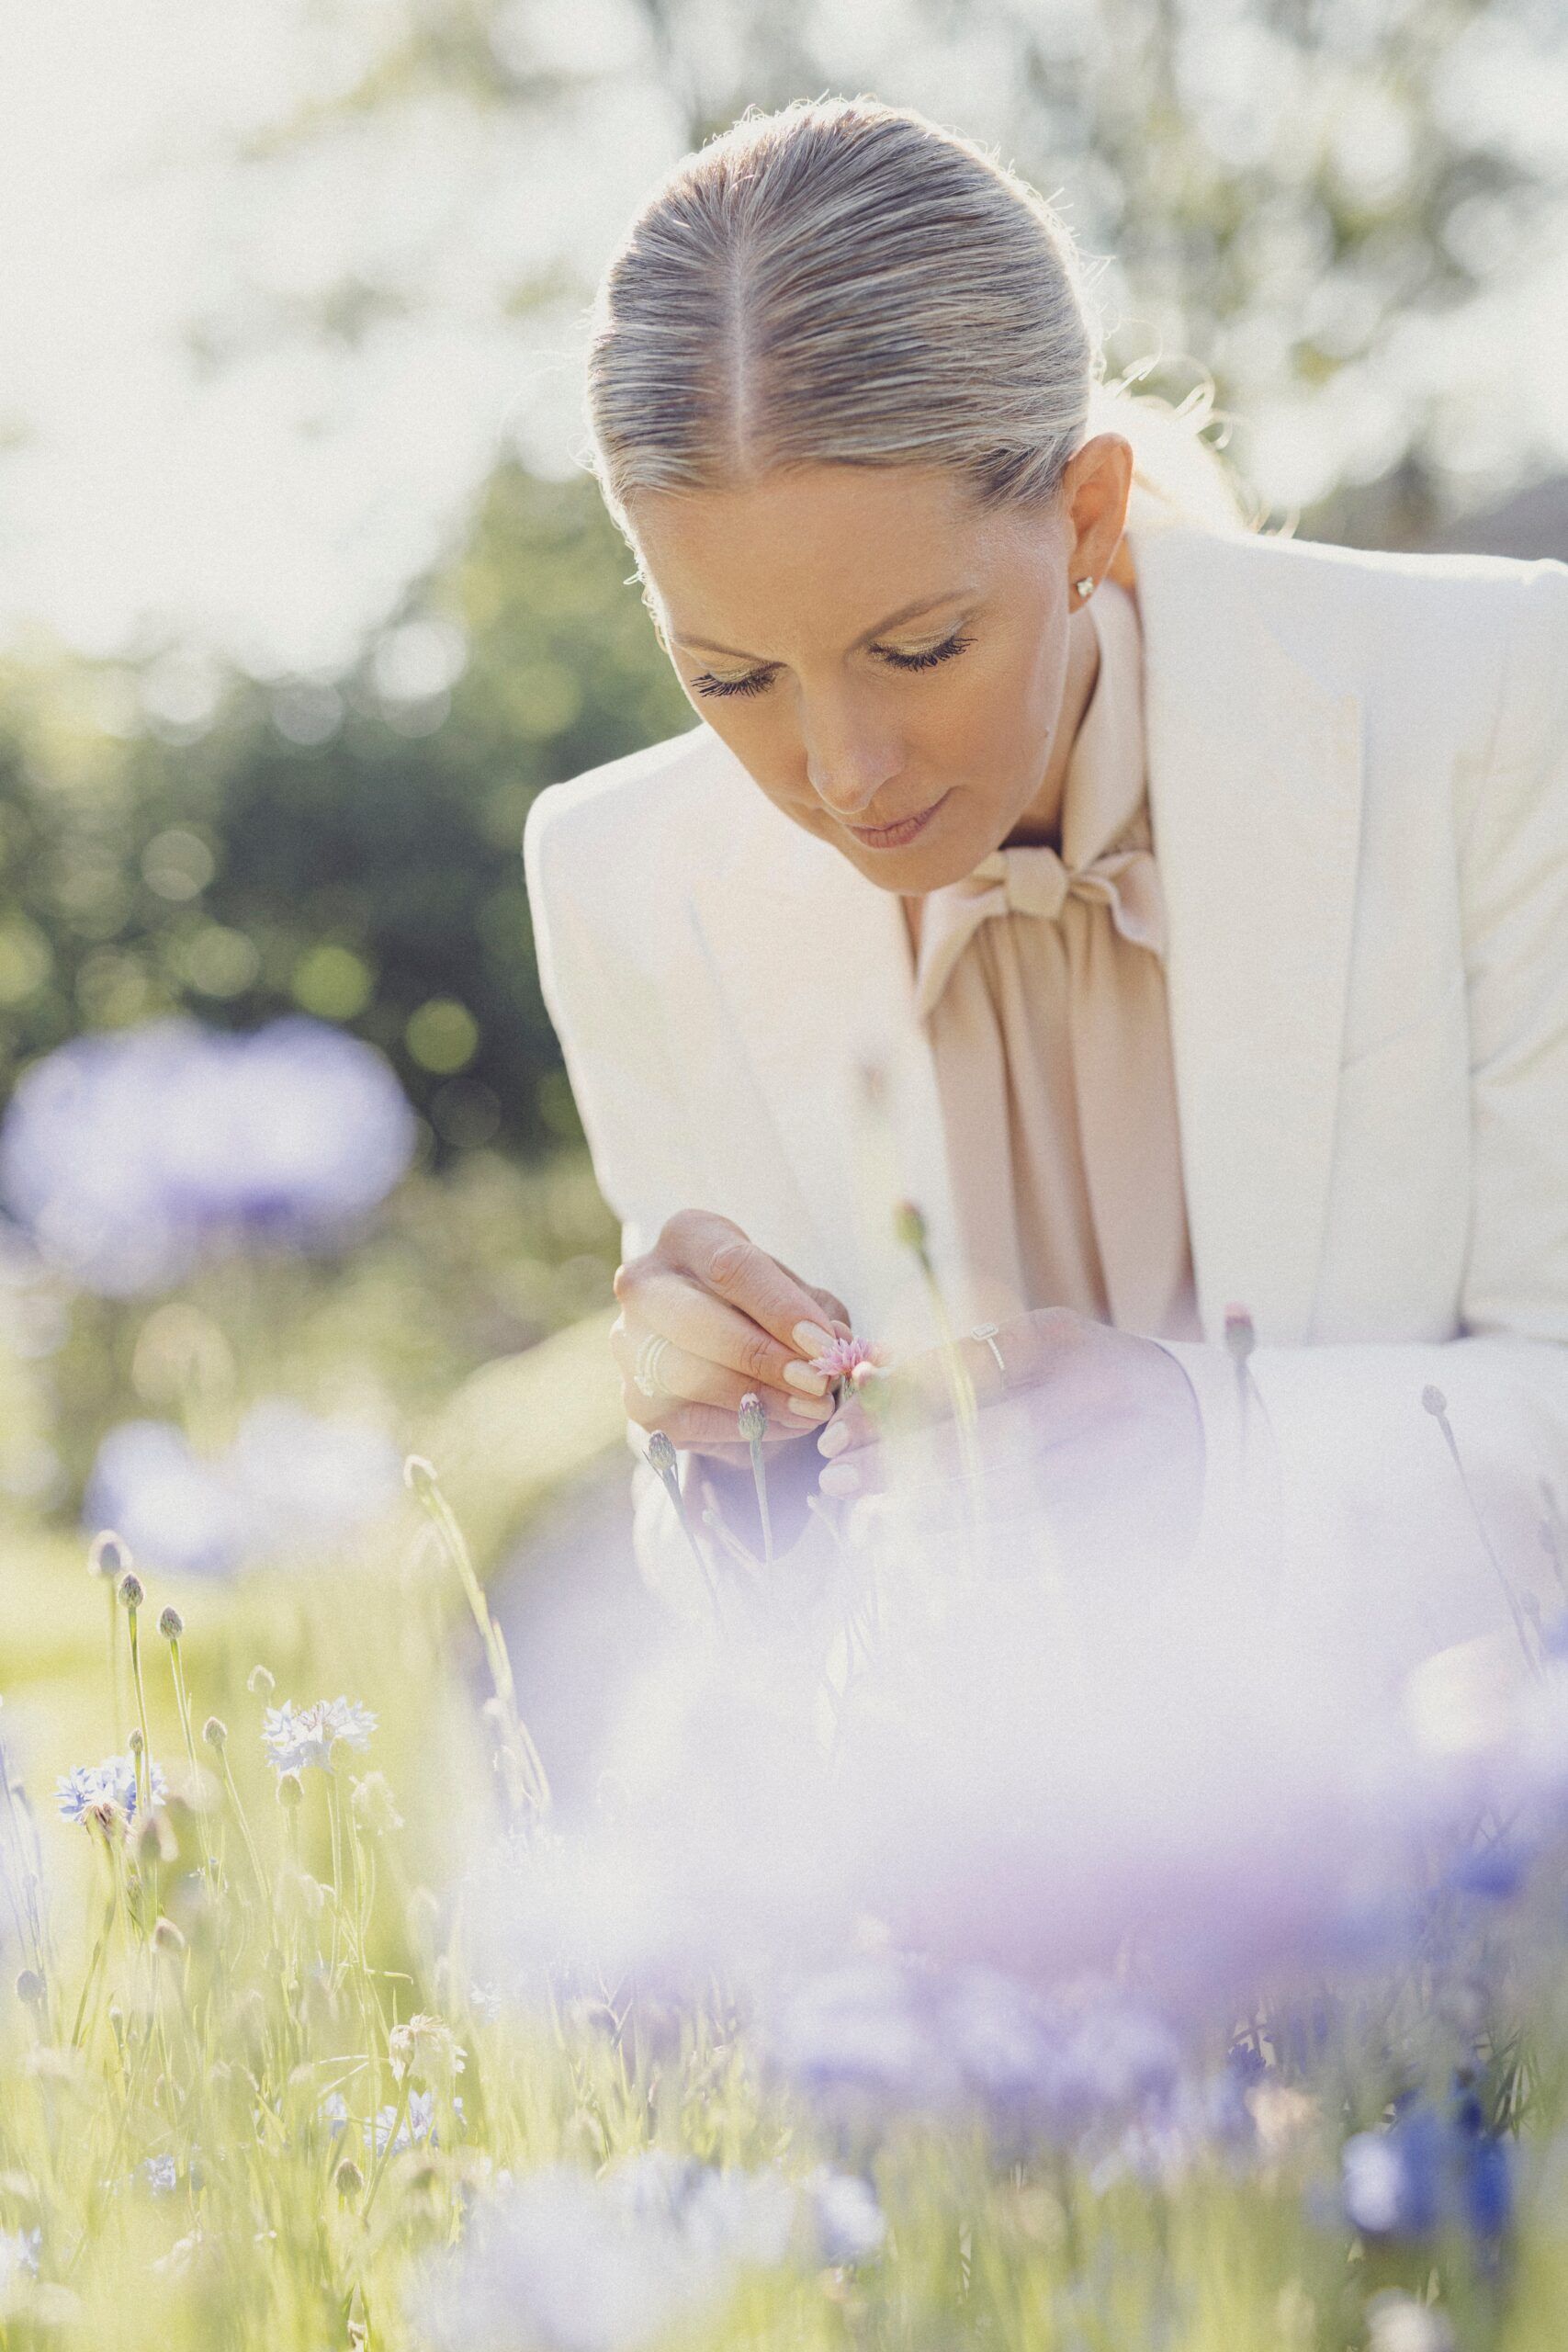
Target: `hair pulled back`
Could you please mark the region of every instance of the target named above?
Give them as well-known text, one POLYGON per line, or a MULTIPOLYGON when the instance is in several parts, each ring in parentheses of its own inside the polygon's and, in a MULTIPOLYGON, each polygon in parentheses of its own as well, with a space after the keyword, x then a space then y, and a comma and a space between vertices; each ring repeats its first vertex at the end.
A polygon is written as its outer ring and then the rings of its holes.
POLYGON ((972 141, 913 111, 860 96, 798 101, 771 114, 752 110, 679 163, 646 200, 607 267, 594 303, 587 374, 590 461, 613 516, 630 541, 628 502, 637 492, 735 488, 780 469, 823 463, 946 466, 965 480, 981 509, 1051 500, 1074 453, 1093 430, 1121 431, 1135 450, 1134 496, 1155 519, 1189 520, 1220 531, 1254 528, 1228 469, 1201 433, 1210 413, 1212 384, 1176 408, 1104 383, 1100 339, 1081 258, 1063 220, 1030 186, 972 141))

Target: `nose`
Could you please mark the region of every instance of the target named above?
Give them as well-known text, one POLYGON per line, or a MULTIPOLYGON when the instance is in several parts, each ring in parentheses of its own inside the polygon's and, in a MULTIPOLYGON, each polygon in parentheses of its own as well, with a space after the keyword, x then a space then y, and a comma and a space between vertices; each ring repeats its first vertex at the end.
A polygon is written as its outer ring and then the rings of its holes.
POLYGON ((853 822, 862 822, 886 784, 899 774, 905 763, 902 747, 872 723, 845 712, 830 721, 818 718, 808 726, 806 736, 807 779, 821 802, 839 819, 853 822))

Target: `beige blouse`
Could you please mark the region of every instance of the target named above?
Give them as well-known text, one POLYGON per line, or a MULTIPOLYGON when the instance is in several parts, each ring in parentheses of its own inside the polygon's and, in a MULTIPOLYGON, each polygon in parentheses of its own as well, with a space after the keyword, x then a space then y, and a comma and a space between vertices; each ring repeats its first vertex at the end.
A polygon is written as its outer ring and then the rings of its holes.
POLYGON ((1141 628, 1133 594, 1108 576, 1088 607, 1099 640, 1099 673, 1073 746, 1065 786, 1060 851, 1038 844, 1000 849, 963 879, 906 905, 918 939, 913 965, 917 1013, 929 1024, 956 1210, 972 1272, 975 1311, 999 1322, 1030 1307, 1061 1304, 1119 1328, 1167 1339, 1201 1339, 1190 1250, 1164 974, 1164 909, 1146 805, 1141 628))

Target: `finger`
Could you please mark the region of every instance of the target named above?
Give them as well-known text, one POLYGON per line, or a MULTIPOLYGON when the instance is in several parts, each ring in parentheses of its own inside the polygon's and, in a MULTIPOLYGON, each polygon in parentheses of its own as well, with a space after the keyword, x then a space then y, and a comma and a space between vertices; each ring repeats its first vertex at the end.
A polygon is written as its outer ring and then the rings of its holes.
POLYGON ((852 1325, 844 1303, 829 1291, 804 1281, 794 1269, 778 1261, 782 1270, 801 1286, 816 1302, 824 1320, 837 1336, 852 1337, 852 1325))
POLYGON ((678 1217, 664 1228, 664 1246, 680 1268, 765 1329, 795 1356, 806 1350, 816 1354, 832 1339, 816 1295, 726 1218, 695 1212, 689 1217, 678 1217))
POLYGON ((748 1387, 762 1385, 815 1398, 825 1397, 829 1383, 803 1359, 798 1348, 787 1349, 744 1313, 697 1286, 691 1278, 660 1267, 643 1272, 625 1292, 628 1331, 634 1326, 664 1335, 689 1353, 705 1358, 735 1373, 748 1387))
POLYGON ((618 1338, 612 1332, 612 1348, 623 1374, 624 1395, 628 1412, 645 1426, 663 1425, 660 1409, 671 1400, 705 1406, 728 1416, 728 1437, 736 1438, 738 1416, 744 1398, 754 1396, 766 1414, 768 1425, 797 1434, 826 1420, 832 1409, 831 1399, 804 1396, 744 1377, 670 1341, 660 1353, 653 1373, 658 1387, 653 1398, 647 1398, 637 1382, 637 1359, 640 1344, 630 1329, 624 1329, 618 1338))
POLYGON ((817 1483, 824 1497, 844 1501, 882 1491, 886 1478, 886 1458, 881 1449, 871 1443, 851 1454, 845 1453, 822 1464, 817 1483))
POLYGON ((958 1412, 986 1409, 1021 1393, 1060 1382, 1066 1374, 1081 1374, 1089 1361, 1086 1344, 1099 1327, 1068 1310, 1040 1310, 1001 1325, 979 1325, 951 1346, 922 1351, 880 1375, 871 1410, 858 1390, 849 1393, 818 1443, 833 1458, 875 1441, 885 1426, 944 1420, 958 1412))

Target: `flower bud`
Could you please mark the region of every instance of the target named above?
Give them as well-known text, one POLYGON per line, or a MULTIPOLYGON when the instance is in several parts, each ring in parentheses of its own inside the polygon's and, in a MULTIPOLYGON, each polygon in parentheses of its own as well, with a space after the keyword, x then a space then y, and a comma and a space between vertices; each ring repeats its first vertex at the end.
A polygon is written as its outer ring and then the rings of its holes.
POLYGON ((439 1488, 434 1465, 424 1457, 414 1454, 406 1458, 404 1465, 405 1485, 422 1501, 432 1498, 439 1488))
POLYGON ((741 1398, 737 1418, 737 1423, 739 1435, 750 1443, 761 1439, 764 1435, 767 1425, 766 1414, 755 1392, 747 1392, 741 1398))
POLYGON ((340 2196, 345 2199, 355 2199, 364 2191, 365 2178, 360 2167, 352 2157, 345 2157, 338 2164, 333 2176, 334 2184, 340 2196))
POLYGON ((678 1473, 677 1453, 672 1442, 664 1431, 654 1431, 649 1438, 647 1452, 647 1458, 650 1465, 666 1484, 678 1473))
POLYGON ((304 1793, 301 1777, 297 1771, 290 1770, 280 1774, 276 1791, 277 1801, 286 1810, 296 1811, 302 1804, 304 1793))
POLYGON ((175 1956, 186 1950, 186 1939, 177 1925, 168 1917, 161 1916, 154 1924, 152 1939, 154 1951, 166 1956, 175 1956))
POLYGON ((220 1718, 211 1714, 204 1724, 202 1736, 205 1743, 220 1752, 223 1749, 228 1736, 226 1725, 220 1718))
POLYGON ((89 1548, 88 1571, 91 1576, 113 1581, 122 1576, 130 1566, 130 1553, 118 1537, 109 1531, 104 1531, 95 1537, 89 1548))
POLYGON ((147 1811, 139 1813, 130 1840, 138 1867, 145 1868, 155 1862, 167 1864, 178 1859, 178 1843, 162 1806, 155 1805, 147 1811))
POLYGON ((1435 1418, 1441 1418, 1447 1413, 1447 1398, 1443 1392, 1434 1385, 1428 1385, 1423 1388, 1422 1402, 1425 1409, 1435 1418))
POLYGON ((171 1604, 164 1607, 158 1619, 158 1630, 164 1639, 172 1643, 176 1642, 183 1634, 185 1629, 183 1618, 177 1609, 171 1604))
POLYGON ((42 1975, 29 1968, 24 1968, 18 1974, 16 1981, 16 1990, 18 1999, 28 2007, 42 2007, 46 1996, 46 1985, 42 1975))
POLYGON ((145 1599, 144 1588, 141 1579, 134 1570, 127 1569, 120 1578, 118 1588, 118 1598, 128 1611, 135 1611, 142 1606, 145 1599))
POLYGON ((276 1688, 276 1679, 265 1666, 258 1663, 252 1669, 247 1679, 247 1689, 250 1693, 265 1700, 269 1699, 276 1688))
POLYGON ((1250 1313, 1245 1306, 1230 1303, 1224 1309, 1224 1340, 1228 1353, 1238 1364, 1245 1363, 1252 1352, 1256 1343, 1255 1329, 1250 1313))
POLYGON ((922 1213, 913 1202, 906 1200, 896 1204, 893 1220, 895 1238, 901 1244, 917 1251, 924 1250, 927 1240, 927 1224, 922 1213))
POLYGON ((144 1744, 143 1736, 140 1727, 132 1727, 128 1734, 128 1748, 133 1758, 140 1757, 143 1750, 144 1744))
POLYGON ((367 1828, 378 1833, 390 1833, 404 1827, 403 1818, 396 1808, 390 1785, 380 1771, 373 1771, 354 1782, 351 1801, 355 1813, 367 1828))

